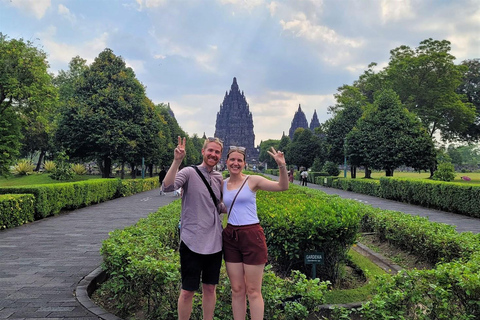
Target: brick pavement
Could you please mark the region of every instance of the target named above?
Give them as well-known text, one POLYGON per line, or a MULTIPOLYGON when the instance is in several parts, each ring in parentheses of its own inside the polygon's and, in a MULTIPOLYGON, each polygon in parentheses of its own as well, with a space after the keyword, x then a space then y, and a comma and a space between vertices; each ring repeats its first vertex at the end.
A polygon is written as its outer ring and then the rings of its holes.
POLYGON ((101 264, 101 256, 99 252, 102 241, 107 238, 110 231, 131 225, 152 212, 178 198, 171 195, 159 196, 157 189, 131 196, 114 200, 68 212, 14 228, 0 231, 0 319, 74 319, 91 320, 100 318, 85 308, 75 297, 76 288, 79 282, 101 264))

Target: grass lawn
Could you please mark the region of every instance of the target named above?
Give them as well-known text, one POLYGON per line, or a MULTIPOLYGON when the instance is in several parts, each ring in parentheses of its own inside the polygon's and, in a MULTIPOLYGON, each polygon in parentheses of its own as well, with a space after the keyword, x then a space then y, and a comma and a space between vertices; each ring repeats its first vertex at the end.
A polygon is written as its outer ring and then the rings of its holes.
POLYGON ((3 177, 0 177, 0 187, 6 187, 27 185, 42 184, 50 184, 59 183, 80 181, 92 179, 99 179, 102 177, 98 175, 75 175, 72 180, 64 181, 60 181, 50 178, 48 174, 42 173, 44 174, 36 174, 21 176, 14 175, 7 178, 3 177))
MULTIPOLYGON (((480 172, 471 172, 465 173, 455 172, 456 176, 453 182, 457 182, 467 184, 480 184, 480 172), (468 176, 472 181, 465 181, 460 178, 463 176, 468 176)), ((404 178, 423 179, 427 179, 431 176, 429 172, 406 172, 394 171, 394 177, 404 178)), ((373 179, 378 179, 381 177, 385 177, 385 171, 373 171, 371 175, 373 179)), ((357 170, 357 178, 364 178, 364 170, 357 170)), ((339 177, 344 177, 344 173, 342 170, 339 177)), ((347 178, 350 178, 350 173, 351 172, 347 171, 347 178)))

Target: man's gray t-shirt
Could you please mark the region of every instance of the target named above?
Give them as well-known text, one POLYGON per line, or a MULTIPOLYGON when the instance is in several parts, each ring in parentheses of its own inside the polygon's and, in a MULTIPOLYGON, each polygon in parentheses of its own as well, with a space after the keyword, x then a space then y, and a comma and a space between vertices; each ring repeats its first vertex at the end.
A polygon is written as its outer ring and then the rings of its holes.
MULTIPOLYGON (((201 254, 211 254, 216 253, 222 250, 222 224, 220 218, 219 212, 215 206, 208 190, 198 173, 191 167, 185 167, 176 174, 175 180, 173 185, 163 186, 163 192, 170 192, 181 187, 183 189, 182 200, 181 223, 180 238, 191 251, 201 254)), ((222 176, 218 171, 208 172, 206 168, 202 166, 197 166, 211 187, 219 202, 221 198, 222 176)))

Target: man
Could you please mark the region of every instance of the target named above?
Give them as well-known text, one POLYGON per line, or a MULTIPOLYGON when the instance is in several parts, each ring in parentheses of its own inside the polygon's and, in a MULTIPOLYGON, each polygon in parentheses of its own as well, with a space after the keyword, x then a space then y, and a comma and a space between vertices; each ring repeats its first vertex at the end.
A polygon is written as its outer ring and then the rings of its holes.
MULTIPOLYGON (((166 175, 166 172, 165 167, 162 166, 162 168, 159 174, 159 183, 161 187, 163 182, 163 181, 166 175)), ((164 193, 161 189, 160 191, 160 195, 164 195, 164 193)))
POLYGON ((307 186, 308 178, 308 172, 305 168, 301 173, 302 182, 302 186, 307 186))
MULTIPOLYGON (((204 320, 212 320, 216 301, 216 286, 219 280, 219 276, 222 259, 222 226, 219 214, 219 208, 215 206, 214 201, 205 183, 193 167, 186 167, 179 171, 178 170, 186 154, 185 147, 186 140, 178 136, 178 144, 174 152, 174 160, 165 177, 162 188, 165 193, 181 188, 183 189, 182 202, 180 240, 180 257, 182 285, 178 302, 178 320, 190 320, 194 293, 198 290, 201 277, 202 280, 202 303, 204 320)), ((223 149, 223 143, 217 138, 206 138, 202 149, 203 163, 197 167, 210 185, 218 203, 220 203, 222 186, 222 174, 213 170, 220 160, 223 149)))

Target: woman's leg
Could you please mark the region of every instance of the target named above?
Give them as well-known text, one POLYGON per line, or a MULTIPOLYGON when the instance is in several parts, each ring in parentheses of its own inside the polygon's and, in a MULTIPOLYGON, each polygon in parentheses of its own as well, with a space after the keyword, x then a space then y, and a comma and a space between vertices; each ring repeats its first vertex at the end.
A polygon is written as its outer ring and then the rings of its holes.
POLYGON ((227 273, 231 283, 232 293, 232 306, 233 316, 234 320, 245 320, 246 314, 246 295, 245 286, 244 267, 243 263, 236 263, 226 262, 226 267, 227 273))
POLYGON ((263 278, 264 264, 260 265, 248 265, 244 264, 245 276, 246 292, 248 299, 250 308, 250 312, 251 320, 263 320, 264 312, 264 303, 261 291, 263 278))

